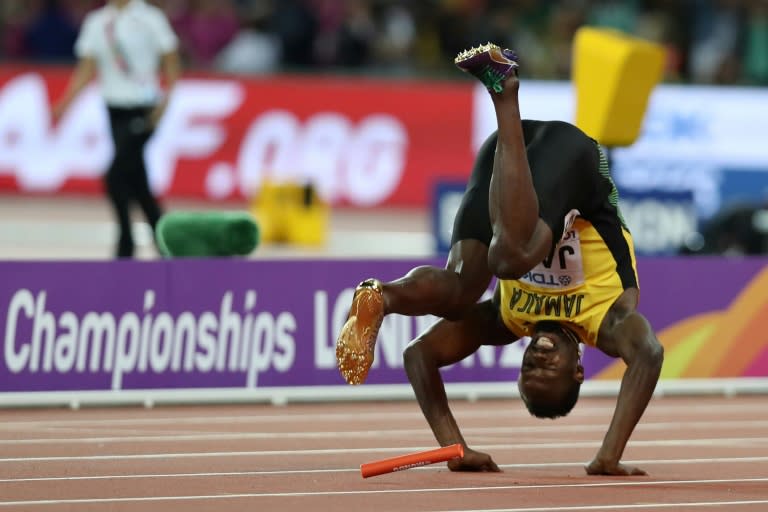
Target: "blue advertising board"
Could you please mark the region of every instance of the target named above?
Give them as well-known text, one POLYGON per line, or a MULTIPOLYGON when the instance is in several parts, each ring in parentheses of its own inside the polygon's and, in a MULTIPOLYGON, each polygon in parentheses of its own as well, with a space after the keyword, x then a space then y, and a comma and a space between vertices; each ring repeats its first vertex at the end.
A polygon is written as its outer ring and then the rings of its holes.
POLYGON ((437 255, 447 255, 450 249, 454 217, 460 205, 466 186, 465 182, 451 181, 442 181, 436 183, 433 188, 432 205, 432 226, 435 246, 434 249, 437 255))
POLYGON ((640 255, 666 255, 675 254, 698 232, 699 220, 693 194, 691 190, 669 191, 656 189, 644 191, 624 190, 620 192, 619 204, 621 212, 632 234, 636 253, 640 255))
MULTIPOLYGON (((657 189, 640 191, 629 189, 620 191, 620 208, 627 225, 632 233, 637 255, 668 255, 678 253, 680 249, 699 229, 699 220, 693 192, 689 190, 670 191, 657 189)), ((432 219, 435 253, 444 256, 449 252, 454 218, 460 204, 466 184, 453 181, 437 182, 433 188, 432 219)))

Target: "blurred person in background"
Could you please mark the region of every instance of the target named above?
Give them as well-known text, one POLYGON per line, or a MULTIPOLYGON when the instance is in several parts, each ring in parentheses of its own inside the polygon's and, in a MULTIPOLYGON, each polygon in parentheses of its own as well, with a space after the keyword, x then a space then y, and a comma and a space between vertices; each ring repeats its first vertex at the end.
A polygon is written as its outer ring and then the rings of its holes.
POLYGON ((213 65, 217 54, 230 43, 237 33, 241 23, 231 2, 218 0, 193 0, 188 3, 187 8, 177 20, 174 25, 181 41, 181 53, 187 64, 194 67, 207 68, 213 65))
POLYGON ((691 14, 692 38, 689 63, 691 75, 694 81, 701 83, 728 84, 740 81, 741 67, 740 49, 741 38, 744 32, 744 13, 742 0, 726 0, 704 1, 698 0, 693 3, 696 7, 691 14))
MULTIPOLYGON (((741 84, 768 84, 768 3, 764 0, 515 0, 432 0, 420 2, 400 0, 146 0, 162 8, 180 39, 180 54, 185 65, 201 70, 223 69, 243 74, 255 67, 258 74, 267 70, 304 72, 329 69, 380 74, 450 76, 449 58, 462 49, 491 40, 516 48, 526 55, 525 78, 564 80, 570 79, 573 35, 583 25, 611 28, 666 45, 669 57, 666 80, 685 83, 741 84), (238 51, 273 51, 272 41, 276 39, 279 54, 276 65, 248 66, 236 70, 220 63, 229 59, 234 47, 238 51), (251 12, 269 11, 268 22, 251 12)), ((55 60, 57 48, 68 47, 69 43, 52 44, 53 38, 66 38, 67 27, 80 22, 83 10, 103 4, 98 0, 3 0, 0 4, 0 52, 8 59, 55 60), (44 38, 28 37, 30 26, 44 21, 50 25, 55 17, 63 25, 50 31, 36 29, 44 38)))
POLYGON ((233 38, 217 55, 214 62, 215 68, 219 71, 237 74, 263 74, 275 72, 280 65, 281 51, 279 39, 269 31, 273 8, 271 0, 263 0, 253 5, 244 7, 240 13, 241 27, 233 38))
POLYGON ((166 109, 172 89, 180 74, 177 38, 163 12, 141 0, 111 0, 104 6, 89 13, 85 19, 75 44, 75 51, 78 61, 67 89, 53 111, 54 119, 60 118, 72 102, 98 73, 100 89, 107 107, 114 146, 113 160, 104 177, 106 189, 119 225, 119 235, 116 252, 118 258, 133 258, 135 247, 131 230, 130 209, 134 201, 140 206, 153 231, 162 213, 162 208, 150 189, 144 154, 144 148, 166 109), (165 91, 161 85, 160 69, 165 77, 165 91))
POLYGON ((374 54, 375 42, 377 38, 377 28, 373 18, 370 1, 365 0, 347 0, 344 2, 343 21, 335 33, 334 56, 333 60, 335 64, 344 68, 363 68, 371 61, 374 54))
POLYGON ((26 46, 27 39, 25 35, 27 27, 38 13, 40 6, 32 2, 24 2, 24 0, 5 0, 0 3, 0 20, 2 20, 2 56, 7 59, 17 59, 26 57, 31 53, 26 46))
POLYGON ((755 0, 750 4, 750 9, 747 16, 748 20, 745 40, 745 61, 744 66, 747 79, 752 83, 768 83, 768 2, 759 0, 755 0))
POLYGON ((710 219, 705 222, 699 232, 692 234, 681 249, 681 254, 691 255, 714 254, 732 257, 750 256, 768 254, 768 201, 761 204, 745 203, 739 203, 723 208, 710 219))
POLYGON ((24 37, 24 46, 30 55, 37 59, 50 62, 59 61, 65 61, 71 59, 71 50, 77 36, 77 24, 71 13, 66 10, 61 1, 55 0, 45 0, 37 14, 31 19, 25 30, 24 37))
POLYGON ((415 43, 418 30, 414 15, 403 2, 392 2, 383 9, 381 16, 381 29, 380 34, 375 43, 377 59, 382 67, 389 73, 405 74, 410 72, 413 66, 415 43))
POLYGON ((283 68, 291 71, 297 69, 312 69, 315 63, 314 49, 320 28, 320 24, 317 13, 305 2, 298 0, 281 0, 276 3, 273 19, 273 29, 275 34, 280 42, 283 68))

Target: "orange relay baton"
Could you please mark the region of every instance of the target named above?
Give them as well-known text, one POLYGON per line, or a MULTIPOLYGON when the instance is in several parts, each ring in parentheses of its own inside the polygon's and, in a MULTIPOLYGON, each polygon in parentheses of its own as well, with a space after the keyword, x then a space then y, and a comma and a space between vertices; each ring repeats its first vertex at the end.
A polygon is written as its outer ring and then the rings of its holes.
POLYGON ((448 446, 436 449, 403 455, 362 464, 360 466, 362 477, 366 478, 379 475, 437 463, 463 457, 464 453, 462 444, 454 444, 448 446))

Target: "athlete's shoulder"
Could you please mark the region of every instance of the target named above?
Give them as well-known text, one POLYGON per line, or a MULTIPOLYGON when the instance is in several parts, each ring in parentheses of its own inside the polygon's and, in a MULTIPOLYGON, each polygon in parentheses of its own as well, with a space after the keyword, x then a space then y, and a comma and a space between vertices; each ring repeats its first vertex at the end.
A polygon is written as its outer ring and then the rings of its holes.
POLYGON ((105 18, 110 7, 109 5, 105 5, 95 9, 88 12, 83 19, 82 26, 90 25, 94 23, 97 23, 105 18))
POLYGON ((135 4, 136 9, 140 12, 142 16, 153 19, 167 19, 165 12, 159 7, 142 1, 135 4))

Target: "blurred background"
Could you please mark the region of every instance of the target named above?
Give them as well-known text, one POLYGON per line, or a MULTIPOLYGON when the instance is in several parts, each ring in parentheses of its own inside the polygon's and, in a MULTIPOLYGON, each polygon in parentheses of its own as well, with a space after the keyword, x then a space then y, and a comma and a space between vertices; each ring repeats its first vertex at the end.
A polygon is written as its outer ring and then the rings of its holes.
MULTIPOLYGON (((462 178, 468 175, 477 140, 489 130, 481 91, 452 65, 454 56, 463 49, 489 41, 518 50, 521 56, 521 74, 532 96, 521 100, 532 117, 572 118, 571 68, 573 36, 581 26, 610 27, 663 45, 667 52, 663 83, 652 99, 642 136, 634 147, 611 150, 616 181, 626 201, 630 227, 637 232, 639 252, 650 254, 696 253, 757 254, 768 251, 768 211, 762 210, 768 196, 768 144, 760 143, 768 131, 768 0, 157 0, 180 39, 185 85, 159 134, 150 159, 155 186, 169 208, 262 208, 260 192, 281 172, 275 158, 259 154, 285 149, 277 143, 266 149, 254 142, 264 130, 296 130, 288 153, 303 155, 289 165, 301 186, 311 183, 315 189, 301 197, 319 206, 306 228, 321 235, 262 244, 252 256, 424 256, 442 252, 462 178), (193 149, 198 142, 182 143, 183 111, 221 94, 217 105, 221 140, 207 155, 193 149), (362 155, 370 170, 361 173, 359 188, 381 193, 353 193, 355 150, 377 144, 402 148, 383 158, 362 155), (346 131, 337 168, 323 160, 324 139, 312 136, 314 126, 322 133, 341 123, 346 131), (327 173, 347 176, 343 186, 327 178, 327 173), (466 147, 446 149, 457 140, 466 140, 466 147), (166 155, 174 143, 179 149, 173 157, 166 155)), ((0 258, 110 258, 114 235, 111 214, 98 186, 99 167, 107 159, 101 118, 92 94, 62 125, 29 121, 49 115, 39 105, 58 96, 74 63, 73 46, 85 14, 104 3, 97 0, 3 0, 0 4, 0 120, 0 150, 25 152, 16 159, 0 156, 0 258), (102 132, 84 133, 92 145, 78 146, 76 119, 102 132), (42 87, 42 96, 34 96, 35 84, 42 87), (75 149, 60 148, 68 140, 75 149)), ((157 258, 147 226, 137 216, 135 228, 142 258, 157 258)), ((190 119, 214 115, 206 110, 186 115, 190 119)))
MULTIPOLYGON (((291 71, 349 73, 454 78, 453 57, 462 50, 487 40, 518 50, 526 62, 521 74, 528 78, 570 79, 571 45, 575 31, 582 25, 610 27, 662 44, 668 49, 666 81, 705 84, 768 84, 768 3, 764 0, 302 0, 150 0, 165 11, 181 41, 181 49, 186 69, 251 74, 291 71)), ((72 63, 72 48, 85 13, 105 3, 98 0, 3 0, 2 5, 2 55, 5 60, 42 63, 72 63)))

